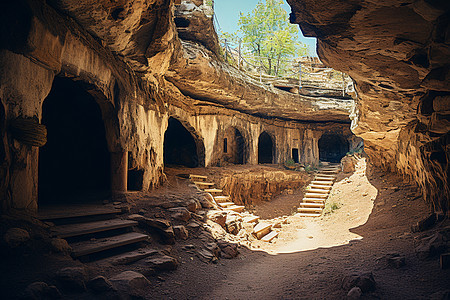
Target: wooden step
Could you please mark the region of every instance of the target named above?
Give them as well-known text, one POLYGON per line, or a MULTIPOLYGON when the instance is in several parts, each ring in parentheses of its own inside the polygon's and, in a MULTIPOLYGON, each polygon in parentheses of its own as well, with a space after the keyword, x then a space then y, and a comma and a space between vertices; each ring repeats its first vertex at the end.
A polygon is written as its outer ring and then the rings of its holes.
POLYGON ((223 190, 219 189, 206 189, 203 191, 213 194, 218 194, 223 192, 223 190))
POLYGON ((113 216, 121 212, 121 210, 110 206, 94 205, 80 205, 78 206, 64 206, 52 207, 43 209, 38 212, 38 219, 45 221, 50 221, 55 220, 77 218, 87 217, 104 216, 113 216))
POLYGON ((324 203, 325 201, 325 199, 321 198, 314 198, 310 197, 307 197, 303 198, 302 202, 313 203, 324 203))
POLYGON ((271 232, 271 224, 262 222, 260 222, 255 226, 253 230, 253 234, 259 239, 260 239, 266 235, 271 232))
POLYGON ((329 186, 333 185, 333 181, 319 181, 314 180, 313 182, 312 180, 310 184, 315 185, 324 185, 329 186))
POLYGON ((323 203, 316 203, 302 202, 301 204, 300 202, 300 207, 305 207, 320 208, 324 208, 325 204, 323 203))
POLYGON ((230 198, 230 196, 214 196, 214 198, 217 203, 228 202, 228 201, 230 198))
POLYGON ((331 190, 332 186, 331 188, 331 185, 322 185, 314 184, 310 184, 309 187, 313 189, 329 190, 327 191, 331 190))
POLYGON ((326 199, 328 196, 328 194, 317 193, 307 192, 306 192, 304 196, 306 198, 321 198, 326 199))
POLYGON ((129 233, 123 234, 112 237, 97 240, 93 240, 72 244, 71 243, 72 250, 73 248, 72 255, 74 258, 91 254, 115 248, 126 245, 133 244, 139 242, 145 241, 150 237, 144 234, 133 232, 129 233))
POLYGON ((309 212, 320 213, 322 212, 322 208, 306 207, 300 207, 299 209, 298 207, 298 212, 309 212))
POLYGON ((327 194, 329 194, 330 190, 328 189, 317 189, 312 188, 305 190, 309 193, 327 194))
POLYGON ((214 183, 205 182, 201 182, 195 181, 197 182, 192 182, 196 185, 201 189, 204 189, 209 188, 215 185, 214 183))
POLYGON ((272 241, 272 240, 278 236, 278 232, 274 231, 271 231, 271 232, 267 234, 263 237, 262 236, 261 241, 268 242, 272 241))
POLYGON ((200 175, 190 174, 189 177, 191 180, 196 181, 205 181, 207 180, 207 176, 200 175))
POLYGON ((300 216, 301 217, 319 217, 323 214, 313 213, 297 213, 296 215, 300 216))
POLYGON ((245 210, 245 206, 233 205, 231 206, 229 206, 224 209, 224 210, 237 212, 241 212, 245 210))
POLYGON ((235 203, 231 202, 222 202, 217 204, 219 205, 219 206, 223 208, 229 207, 235 205, 235 203))
POLYGON ((325 173, 316 173, 315 176, 318 177, 329 178, 333 178, 333 180, 336 176, 336 175, 325 173))
POLYGON ((326 174, 334 174, 339 173, 339 170, 335 169, 337 170, 320 170, 319 173, 326 174))
POLYGON ((138 222, 130 220, 113 219, 109 220, 92 222, 56 226, 50 229, 54 235, 61 238, 65 238, 77 236, 94 233, 123 228, 134 226, 138 225, 138 222))
POLYGON ((316 176, 314 179, 314 181, 332 182, 336 179, 333 177, 334 178, 328 177, 316 176))
POLYGON ((258 216, 246 216, 248 217, 244 217, 243 220, 244 222, 249 223, 255 223, 259 221, 260 217, 258 216))

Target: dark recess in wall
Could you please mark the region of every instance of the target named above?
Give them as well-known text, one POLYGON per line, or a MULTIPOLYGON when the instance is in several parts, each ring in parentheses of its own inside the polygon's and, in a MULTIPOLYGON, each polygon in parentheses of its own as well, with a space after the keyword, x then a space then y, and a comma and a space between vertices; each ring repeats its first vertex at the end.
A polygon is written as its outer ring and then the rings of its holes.
POLYGON ((182 165, 188 167, 197 167, 199 164, 199 160, 197 152, 197 147, 194 138, 188 130, 174 117, 169 118, 168 127, 165 133, 164 138, 164 163, 166 166, 171 165, 182 165))
POLYGON ((48 129, 48 140, 46 145, 39 149, 39 200, 40 204, 65 202, 69 199, 76 200, 87 200, 104 196, 110 191, 110 155, 108 151, 105 131, 100 108, 93 97, 78 84, 67 78, 55 78, 51 91, 43 104, 43 113, 42 122, 48 129))
POLYGON ((261 164, 269 163, 269 164, 273 163, 273 147, 274 145, 272 139, 268 133, 264 132, 259 136, 258 145, 258 163, 261 164))

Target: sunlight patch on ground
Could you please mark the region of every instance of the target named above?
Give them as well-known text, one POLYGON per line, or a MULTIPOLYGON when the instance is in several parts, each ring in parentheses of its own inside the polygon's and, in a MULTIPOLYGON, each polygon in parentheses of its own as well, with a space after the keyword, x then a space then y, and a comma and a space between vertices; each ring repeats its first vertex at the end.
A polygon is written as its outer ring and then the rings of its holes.
POLYGON ((300 218, 303 222, 304 228, 298 230, 293 238, 284 240, 282 234, 277 242, 276 248, 271 251, 273 254, 290 253, 302 251, 313 250, 319 248, 326 248, 348 244, 351 240, 361 240, 363 237, 353 233, 350 230, 366 223, 372 211, 374 201, 377 197, 378 191, 369 181, 366 175, 366 161, 364 157, 358 161, 355 172, 350 176, 335 183, 327 202, 331 204, 336 203, 340 208, 330 213, 318 218, 302 218, 294 216, 291 218, 300 218))

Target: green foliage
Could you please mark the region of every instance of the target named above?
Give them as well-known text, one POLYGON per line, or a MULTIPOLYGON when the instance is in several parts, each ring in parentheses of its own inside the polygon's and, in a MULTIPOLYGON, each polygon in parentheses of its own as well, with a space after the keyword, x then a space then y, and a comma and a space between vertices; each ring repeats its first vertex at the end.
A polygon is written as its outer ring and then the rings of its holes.
POLYGON ((333 213, 333 212, 341 207, 340 204, 334 202, 332 203, 327 203, 325 204, 324 213, 327 214, 333 213))
POLYGON ((292 159, 288 159, 285 163, 286 166, 294 166, 295 164, 294 160, 292 159))
POLYGON ((352 150, 346 153, 346 155, 360 154, 362 153, 362 149, 355 149, 357 150, 352 150))
POLYGON ((286 74, 288 70, 292 65, 291 60, 299 56, 307 55, 308 52, 307 47, 298 41, 298 26, 289 23, 289 18, 286 11, 282 8, 283 0, 261 0, 252 12, 245 15, 241 14, 239 21, 239 29, 238 34, 222 33, 221 38, 231 42, 237 43, 236 36, 242 36, 243 50, 244 55, 253 65, 261 65, 264 72, 270 75, 282 76, 286 74))

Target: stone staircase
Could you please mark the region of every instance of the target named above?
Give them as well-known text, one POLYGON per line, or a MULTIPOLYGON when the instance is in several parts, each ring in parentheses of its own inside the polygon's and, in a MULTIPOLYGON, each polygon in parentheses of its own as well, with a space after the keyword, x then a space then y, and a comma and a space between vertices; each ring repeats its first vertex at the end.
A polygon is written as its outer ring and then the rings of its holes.
POLYGON ((109 206, 95 205, 80 205, 78 206, 53 208, 41 211, 38 216, 40 220, 49 222, 54 225, 50 229, 54 237, 66 239, 72 249, 71 256, 75 259, 85 259, 94 254, 107 255, 106 251, 110 251, 113 256, 122 249, 121 247, 135 245, 148 240, 149 236, 144 234, 138 233, 133 231, 133 226, 137 226, 138 222, 131 220, 124 220, 117 217, 121 210, 109 206))
POLYGON ((330 192, 333 184, 336 179, 336 174, 340 172, 340 164, 328 164, 317 171, 314 178, 311 182, 306 189, 306 192, 302 200, 298 209, 299 215, 303 217, 317 217, 321 216, 327 199, 330 192))
MULTIPOLYGON (((221 210, 226 211, 230 213, 230 215, 243 213, 245 209, 245 206, 237 205, 233 202, 231 200, 230 196, 224 195, 222 190, 215 187, 215 183, 207 182, 208 178, 205 176, 190 174, 189 177, 192 182, 200 189, 210 194, 213 198, 217 205, 221 210)), ((259 222, 259 217, 248 213, 243 215, 243 222, 253 225, 253 234, 257 239, 265 242, 269 242, 278 236, 278 232, 272 230, 272 225, 266 222, 259 222)))

